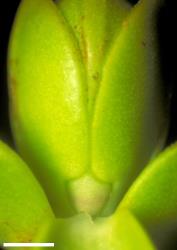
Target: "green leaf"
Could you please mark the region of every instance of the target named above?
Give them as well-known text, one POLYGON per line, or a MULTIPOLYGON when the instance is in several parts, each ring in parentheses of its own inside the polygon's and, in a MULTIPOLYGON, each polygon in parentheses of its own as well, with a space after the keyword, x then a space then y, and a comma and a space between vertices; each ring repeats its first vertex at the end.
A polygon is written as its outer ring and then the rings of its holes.
POLYGON ((174 144, 159 155, 156 159, 151 162, 137 179, 127 193, 124 198, 120 205, 120 208, 127 208, 131 210, 143 223, 152 228, 156 226, 160 226, 171 223, 177 221, 177 144, 174 144))
POLYGON ((86 171, 88 163, 88 130, 86 100, 85 73, 85 69, 83 64, 79 47, 77 42, 63 17, 53 2, 49 0, 24 0, 21 3, 16 17, 10 41, 8 63, 9 84, 12 127, 16 142, 20 152, 29 163, 33 170, 40 180, 56 213, 66 215, 73 213, 73 210, 69 203, 68 193, 66 191, 66 180, 78 177, 86 171))
MULTIPOLYGON (((160 1, 150 1, 142 0, 135 5, 123 23, 122 28, 113 44, 103 68, 101 86, 97 97, 92 127, 92 169, 93 175, 102 180, 113 183, 113 192, 112 197, 116 195, 117 202, 121 200, 123 194, 132 181, 142 168, 146 165, 149 160, 163 145, 167 129, 167 100, 164 99, 164 95, 160 73, 159 61, 157 45, 157 33, 156 26, 158 5, 160 1)), ((114 203, 115 198, 111 199, 109 205, 114 203)), ((109 206, 105 211, 110 211, 109 206)))
POLYGON ((32 240, 41 226, 45 223, 54 218, 54 216, 47 199, 41 187, 29 169, 21 159, 9 148, 5 144, 0 141, 0 244, 6 241, 17 242, 28 242, 32 240))
MULTIPOLYGON (((113 216, 106 218, 99 218, 94 221, 92 219, 88 214, 80 214, 75 216, 68 219, 58 219, 54 221, 39 234, 35 241, 38 242, 55 242, 55 249, 60 250, 92 250, 90 249, 99 250, 109 250, 107 249, 116 250, 149 250, 155 249, 144 231, 140 225, 134 217, 127 211, 119 211, 119 213, 115 213, 113 216)), ((42 249, 41 247, 36 249, 42 249)))

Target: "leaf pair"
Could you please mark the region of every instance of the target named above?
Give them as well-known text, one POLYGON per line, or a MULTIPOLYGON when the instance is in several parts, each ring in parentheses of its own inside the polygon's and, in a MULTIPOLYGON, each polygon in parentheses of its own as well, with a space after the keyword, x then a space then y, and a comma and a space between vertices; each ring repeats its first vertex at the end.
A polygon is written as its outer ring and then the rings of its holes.
POLYGON ((21 4, 18 11, 11 36, 9 49, 8 66, 11 118, 13 131, 16 143, 20 153, 27 162, 40 181, 57 216, 69 216, 81 211, 87 212, 93 215, 108 215, 114 211, 132 181, 152 156, 163 144, 167 129, 166 108, 163 98, 163 93, 159 71, 155 19, 159 0, 142 0, 133 7, 121 0, 117 1, 99 1, 87 0, 59 1, 57 5, 50 0, 24 0, 21 4), (93 183, 97 182, 98 190, 91 187, 85 179, 91 179, 93 183), (87 190, 84 195, 80 195, 79 189, 87 190), (90 200, 86 206, 84 199, 90 200), (72 189, 82 184, 80 188, 72 189))
MULTIPOLYGON (((126 210, 130 210, 147 228, 151 227, 151 229, 169 222, 177 220, 177 190, 176 186, 177 178, 177 145, 171 147, 164 152, 146 168, 134 183, 126 195, 115 213, 111 217, 105 218, 97 218, 94 223, 88 215, 78 215, 70 219, 59 219, 52 222, 54 217, 49 204, 40 186, 28 168, 18 156, 2 143, 0 144, 0 164, 1 168, 0 175, 1 182, 0 183, 0 238, 1 242, 6 241, 30 241, 36 239, 36 233, 42 229, 39 239, 43 240, 51 239, 56 241, 60 246, 69 247, 71 243, 78 245, 81 239, 77 237, 77 233, 83 235, 83 249, 87 249, 85 244, 87 241, 91 244, 98 244, 98 250, 100 242, 104 242, 105 247, 112 243, 115 247, 115 249, 119 249, 117 245, 119 241, 123 241, 125 245, 125 249, 130 249, 128 243, 132 244, 130 237, 142 237, 142 242, 146 242, 146 238, 142 232, 134 218, 126 210), (71 238, 65 246, 65 236, 71 238), (44 225, 51 221, 47 227, 44 225), (115 229, 114 224, 117 225, 118 229, 115 229), (124 242, 124 237, 129 240, 124 242), (126 228, 127 234, 123 233, 126 228), (105 234, 108 238, 108 243, 107 240, 105 234), (66 232, 64 229, 66 226, 66 232)), ((134 243, 141 244, 141 241, 133 241, 134 243)))
POLYGON ((108 249, 114 247, 114 249, 130 249, 132 246, 139 250, 142 246, 145 249, 153 249, 150 242, 138 223, 129 212, 120 212, 107 219, 98 219, 94 223, 88 214, 81 214, 69 219, 55 219, 52 211, 46 197, 37 181, 34 177, 29 169, 26 165, 14 152, 1 142, 0 143, 0 199, 0 243, 9 242, 29 242, 37 240, 41 242, 51 240, 55 242, 56 249, 84 249, 108 249), (104 242, 103 241, 109 234, 110 238, 104 242), (127 237, 129 237, 129 241, 127 243, 127 237), (127 232, 127 227, 128 226, 129 232, 127 232), (36 237, 36 234, 41 236, 36 237), (136 242, 134 240, 136 236, 136 242))
MULTIPOLYGON (((93 248, 102 250, 107 249, 150 249, 153 247, 146 240, 142 229, 135 219, 136 217, 140 221, 156 242, 159 243, 157 238, 160 231, 161 236, 165 233, 164 239, 160 238, 160 241, 164 243, 168 242, 170 235, 167 234, 169 227, 172 227, 177 221, 177 145, 174 144, 163 152, 155 159, 150 163, 135 181, 126 194, 117 209, 112 216, 101 218, 97 218, 94 222, 86 215, 79 215, 72 218, 63 220, 59 219, 51 223, 41 232, 37 238, 41 240, 47 239, 56 242, 58 246, 62 246, 62 249, 80 249, 84 250, 93 248)), ((169 233, 173 231, 170 229, 169 233)))
POLYGON ((29 242, 37 240, 40 242, 51 240, 55 242, 56 249, 92 249, 109 249, 109 247, 114 246, 114 249, 129 249, 127 243, 127 225, 129 225, 130 235, 131 236, 133 230, 138 241, 133 243, 134 238, 129 239, 130 244, 134 244, 136 246, 146 246, 146 249, 153 249, 147 237, 135 219, 127 212, 118 213, 107 219, 99 219, 94 223, 88 214, 81 214, 69 219, 55 219, 52 211, 46 197, 37 181, 34 177, 29 169, 25 164, 14 152, 1 142, 0 143, 0 218, 0 243, 9 242, 29 242), (104 243, 103 240, 108 234, 112 237, 104 243), (119 236, 117 240, 117 232, 119 236), (37 237, 36 234, 41 236, 37 237))

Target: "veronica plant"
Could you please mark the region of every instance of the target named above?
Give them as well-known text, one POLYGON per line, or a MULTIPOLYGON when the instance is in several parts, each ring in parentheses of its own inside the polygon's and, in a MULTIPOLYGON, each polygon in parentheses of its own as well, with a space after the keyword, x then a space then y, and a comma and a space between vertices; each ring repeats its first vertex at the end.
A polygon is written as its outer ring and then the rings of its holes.
POLYGON ((52 0, 23 0, 18 10, 10 39, 8 58, 8 74, 11 122, 17 150, 31 170, 26 165, 20 158, 2 143, 0 149, 0 176, 3 181, 0 185, 0 241, 54 241, 57 249, 85 250, 90 249, 100 250, 135 249, 151 249, 155 248, 148 238, 140 223, 149 231, 163 226, 177 218, 177 146, 172 147, 157 157, 157 153, 162 149, 167 134, 168 122, 167 108, 169 103, 165 98, 160 72, 156 23, 160 0, 141 0, 133 6, 124 0, 62 0, 53 2, 52 0))

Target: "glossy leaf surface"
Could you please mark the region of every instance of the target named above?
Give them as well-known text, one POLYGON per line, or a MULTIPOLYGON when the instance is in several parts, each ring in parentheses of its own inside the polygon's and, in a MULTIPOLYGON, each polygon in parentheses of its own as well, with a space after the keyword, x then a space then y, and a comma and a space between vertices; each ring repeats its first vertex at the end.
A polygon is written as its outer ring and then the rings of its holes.
POLYGON ((41 226, 45 223, 54 218, 54 216, 47 199, 43 191, 31 172, 24 162, 9 148, 2 142, 0 142, 0 243, 7 242, 28 242, 32 240, 41 226))
POLYGON ((143 222, 147 225, 152 227, 165 224, 169 224, 177 220, 177 145, 174 144, 159 155, 156 159, 151 162, 137 179, 127 193, 124 198, 120 205, 121 208, 125 207, 129 209, 143 222))
POLYGON ((107 215, 112 213, 133 179, 163 143, 166 132, 166 117, 159 70, 156 33, 156 19, 159 0, 142 0, 132 7, 124 1, 95 1, 63 0, 56 3, 50 0, 23 0, 20 5, 14 25, 10 41, 8 62, 9 74, 9 85, 12 127, 17 146, 21 154, 29 164, 39 179, 57 216, 67 216, 82 211, 95 215, 107 215), (84 190, 84 195, 80 194, 80 190, 84 190))
POLYGON ((49 197, 50 201, 55 209, 61 210, 64 214, 72 211, 72 207, 68 205, 68 194, 66 193, 64 180, 68 178, 75 178, 81 175, 85 171, 88 161, 87 150, 87 131, 87 112, 84 106, 86 91, 83 85, 85 77, 83 73, 84 69, 77 44, 68 28, 64 19, 59 13, 53 2, 48 0, 25 0, 20 5, 12 34, 9 52, 9 72, 13 129, 17 144, 23 156, 28 159, 33 167, 33 171, 37 174, 49 197))

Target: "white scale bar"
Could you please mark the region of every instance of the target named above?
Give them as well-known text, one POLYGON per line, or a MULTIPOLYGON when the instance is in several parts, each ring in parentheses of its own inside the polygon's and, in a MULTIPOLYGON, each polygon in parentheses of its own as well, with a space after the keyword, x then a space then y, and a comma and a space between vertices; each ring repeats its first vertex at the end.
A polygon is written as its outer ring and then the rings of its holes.
POLYGON ((54 243, 3 243, 3 247, 54 247, 54 243))

